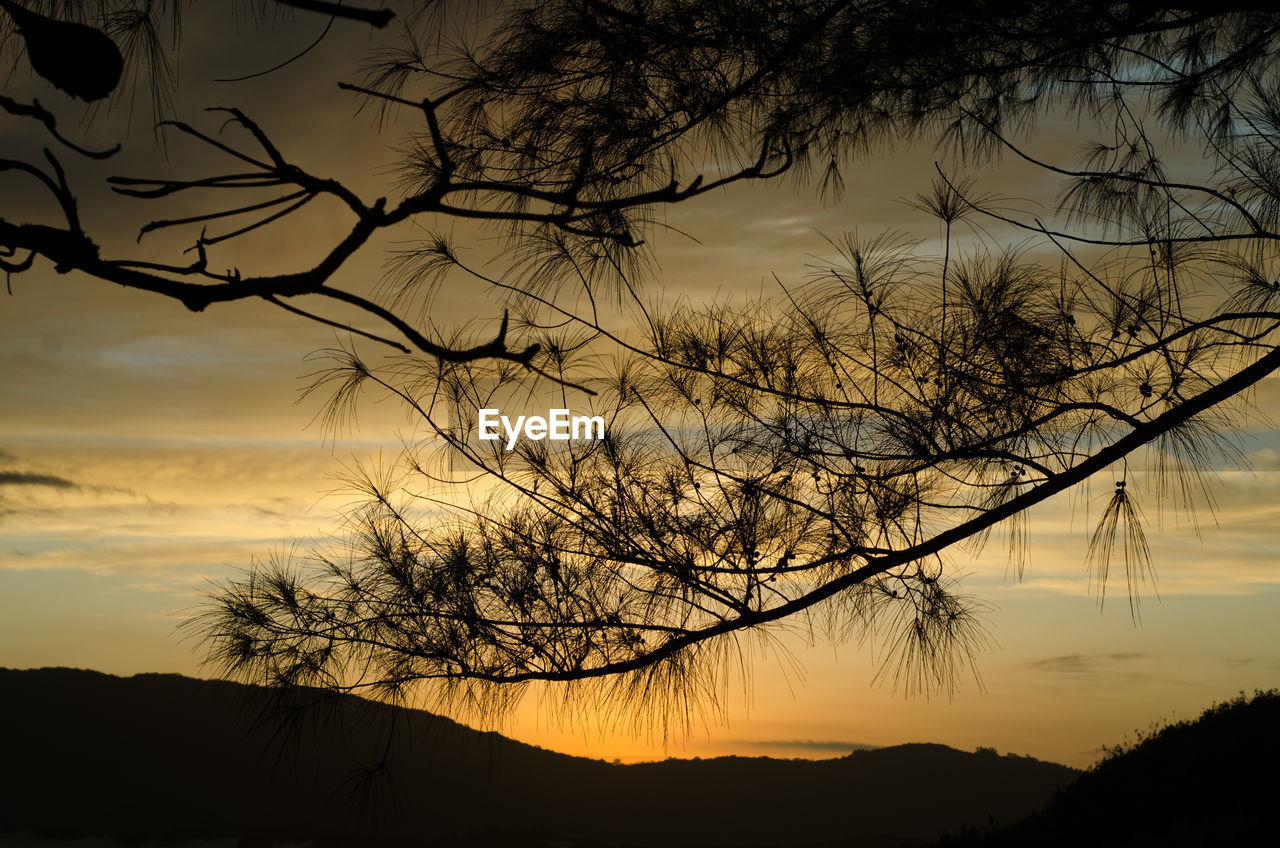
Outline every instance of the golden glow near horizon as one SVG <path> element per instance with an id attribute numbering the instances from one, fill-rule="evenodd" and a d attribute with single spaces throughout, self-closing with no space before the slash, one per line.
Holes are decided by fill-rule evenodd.
<path id="1" fill-rule="evenodd" d="M 305 355 L 335 343 L 335 332 L 257 303 L 235 303 L 194 315 L 175 302 L 52 271 L 15 276 L 0 319 L 0 666 L 74 666 L 124 674 L 155 670 L 201 675 L 197 652 L 175 629 L 207 587 L 257 558 L 297 550 L 334 527 L 333 515 L 350 499 L 333 477 L 356 463 L 394 457 L 403 438 L 415 438 L 414 422 L 397 405 L 371 397 L 359 408 L 359 425 L 333 437 L 312 423 L 320 402 L 295 403 L 306 375 L 319 366 Z M 1224 460 L 1209 487 L 1217 512 L 1199 511 L 1199 531 L 1175 511 L 1148 517 L 1158 583 L 1142 591 L 1141 623 L 1132 620 L 1122 580 L 1113 582 L 1102 606 L 1084 568 L 1085 543 L 1109 480 L 1041 505 L 1032 515 L 1029 566 L 1019 581 L 1008 564 L 998 530 L 984 553 L 957 552 L 965 592 L 986 606 L 992 646 L 977 658 L 981 682 L 969 678 L 955 697 L 907 698 L 882 674 L 884 645 L 876 640 L 832 646 L 796 621 L 774 631 L 772 644 L 748 634 L 739 641 L 751 671 L 726 670 L 719 700 L 693 719 L 690 732 L 579 700 L 567 709 L 554 686 L 534 693 L 496 729 L 516 738 L 572 754 L 626 760 L 727 754 L 814 757 L 842 756 L 855 746 L 929 741 L 970 749 L 981 745 L 1081 766 L 1093 761 L 1100 747 L 1158 719 L 1191 717 L 1216 700 L 1280 683 L 1280 570 L 1275 553 L 1280 514 L 1280 435 L 1262 420 L 1241 436 L 1253 470 Z M 740 299 L 776 291 L 773 276 L 792 283 L 831 250 L 822 234 L 902 228 L 936 244 L 936 224 L 897 200 L 927 190 L 933 172 L 931 151 L 913 148 L 878 154 L 849 168 L 845 198 L 823 204 L 812 190 L 785 185 L 740 186 L 664 212 L 666 223 L 701 240 L 700 245 L 669 231 L 652 237 L 659 264 L 647 294 L 693 301 Z M 272 78 L 228 87 L 203 81 L 264 65 L 279 51 L 247 36 L 232 54 L 190 42 L 184 54 L 181 118 L 206 122 L 198 107 L 235 103 L 261 119 L 282 148 L 314 170 L 347 180 L 369 198 L 388 191 L 383 170 L 404 133 L 361 115 L 333 83 L 354 70 L 363 52 L 336 38 Z M 252 267 L 296 268 L 342 232 L 341 210 L 327 207 L 233 245 L 218 261 Z M 382 274 L 385 251 L 439 225 L 480 256 L 489 250 L 486 233 L 446 221 L 404 227 L 361 253 L 343 270 L 343 284 L 368 289 Z M 436 327 L 483 326 L 502 314 L 497 296 L 447 281 L 429 317 Z M 100 197 L 85 199 L 87 226 L 129 248 L 149 212 L 136 201 Z M 1042 176 L 999 163 L 978 169 L 985 188 L 1032 196 L 1048 185 Z M 160 167 L 148 136 L 135 130 L 113 172 L 140 173 Z M 29 123 L 0 114 L 0 143 L 15 149 L 43 143 Z M 199 170 L 202 152 L 170 137 L 172 167 Z M 0 184 L 0 208 L 11 210 L 31 188 L 9 173 Z M 1261 409 L 1280 410 L 1275 378 L 1257 390 Z M 158 236 L 146 242 L 161 257 L 181 242 Z M 107 138 L 110 126 L 95 125 L 90 132 Z"/>

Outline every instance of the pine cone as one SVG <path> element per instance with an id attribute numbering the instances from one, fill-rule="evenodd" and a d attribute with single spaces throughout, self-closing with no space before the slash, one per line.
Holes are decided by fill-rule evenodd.
<path id="1" fill-rule="evenodd" d="M 95 28 L 83 24 L 56 20 L 31 11 L 10 0 L 0 0 L 0 6 L 9 13 L 26 44 L 28 59 L 35 72 L 69 95 L 89 102 L 106 97 L 115 89 L 123 70 L 123 59 L 118 48 L 111 38 Z"/>

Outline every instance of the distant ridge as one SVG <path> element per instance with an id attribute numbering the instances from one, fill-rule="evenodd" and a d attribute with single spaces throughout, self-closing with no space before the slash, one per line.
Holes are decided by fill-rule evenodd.
<path id="1" fill-rule="evenodd" d="M 285 841 L 315 841 L 322 845 L 517 846 L 883 846 L 916 845 L 990 820 L 1012 821 L 1039 808 L 1078 773 L 1061 765 L 924 744 L 859 751 L 842 758 L 818 761 L 733 757 L 623 765 L 563 755 L 468 728 L 445 718 L 347 697 L 334 700 L 294 736 L 286 754 L 269 744 L 281 723 L 260 720 L 273 703 L 270 689 L 151 673 L 127 678 L 71 669 L 0 670 L 0 717 L 4 734 L 0 772 L 0 832 L 26 831 L 66 837 L 104 835 L 129 840 L 235 837 L 245 846 Z M 385 750 L 392 721 L 397 721 L 387 768 L 372 768 Z"/>
<path id="2" fill-rule="evenodd" d="M 985 848 L 1024 846 L 1102 846 L 1160 846 L 1164 848 L 1187 846 L 1251 846 L 1280 845 L 1280 703 L 1280 693 L 1273 690 L 1210 707 L 1195 721 L 1182 721 L 1141 736 L 1133 747 L 1115 749 L 1039 813 L 997 831 L 941 840 L 940 845 Z"/>

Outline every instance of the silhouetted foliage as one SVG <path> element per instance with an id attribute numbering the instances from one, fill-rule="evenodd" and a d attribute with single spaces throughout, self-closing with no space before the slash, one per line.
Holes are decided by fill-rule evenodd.
<path id="1" fill-rule="evenodd" d="M 1044 811 L 990 833 L 943 840 L 941 845 L 1067 845 L 1134 846 L 1253 845 L 1276 841 L 1276 827 L 1270 807 L 1280 785 L 1273 764 L 1280 752 L 1275 726 L 1280 717 L 1280 694 L 1270 691 L 1241 696 L 1210 708 L 1195 720 L 1182 720 L 1138 735 L 1133 742 L 1108 749 L 1106 755 L 1077 781 L 1061 790 Z"/>
<path id="2" fill-rule="evenodd" d="M 192 309 L 253 296 L 326 324 L 337 322 L 288 302 L 305 294 L 360 308 L 385 330 L 348 329 L 413 354 L 383 365 L 344 349 L 316 385 L 333 391 L 336 417 L 368 387 L 389 393 L 420 414 L 432 442 L 407 448 L 401 475 L 356 480 L 366 497 L 335 546 L 307 562 L 272 562 L 221 589 L 195 626 L 225 671 L 273 684 L 373 690 L 394 697 L 424 681 L 435 696 L 502 708 L 530 681 L 597 682 L 611 696 L 683 721 L 714 696 L 748 638 L 771 639 L 771 624 L 888 641 L 895 681 L 912 690 L 950 690 L 983 642 L 980 602 L 959 595 L 953 571 L 957 545 L 979 543 L 1005 522 L 1019 573 L 1028 508 L 1108 470 L 1110 495 L 1088 557 L 1100 593 L 1120 549 L 1133 605 L 1152 569 L 1128 459 L 1143 448 L 1161 485 L 1189 495 L 1217 453 L 1231 453 L 1229 402 L 1280 366 L 1275 247 L 1280 206 L 1275 58 L 1280 17 L 1254 3 L 952 2 L 575 1 L 509 4 L 475 45 L 452 50 L 425 36 L 440 17 L 410 15 L 402 46 L 375 58 L 355 92 L 373 106 L 414 116 L 397 179 L 403 199 L 366 201 L 341 184 L 298 168 L 250 115 L 225 109 L 245 141 L 225 142 L 186 122 L 172 128 L 237 160 L 236 170 L 197 178 L 112 178 L 115 191 L 138 198 L 268 188 L 279 195 L 141 229 L 205 226 L 252 214 L 253 223 L 196 239 L 189 266 L 104 259 L 82 226 L 60 164 L 5 162 L 42 182 L 66 218 L 58 227 L 0 221 L 5 271 L 26 271 L 38 255 L 65 269 L 176 298 Z M 1063 178 L 1060 223 L 1021 213 L 943 171 L 919 205 L 940 221 L 943 247 L 936 259 L 904 236 L 837 238 L 809 280 L 746 307 L 644 308 L 645 237 L 662 208 L 741 181 L 790 176 L 836 191 L 849 154 L 914 136 L 940 137 L 968 161 L 999 154 Z M 268 277 L 213 271 L 209 251 L 328 195 L 352 217 L 351 229 L 314 268 Z M 502 227 L 508 265 L 492 272 L 466 264 L 448 238 L 434 234 L 398 254 L 384 289 L 367 296 L 335 287 L 333 276 L 379 230 L 431 216 L 477 219 Z M 556 448 L 539 441 L 509 452 L 470 439 L 474 411 L 556 390 L 609 418 L 608 438 Z M 507 292 L 512 312 L 491 342 L 466 346 L 431 337 L 409 306 L 445 278 Z M 1075 169 L 1037 159 L 1022 145 L 1038 118 L 1068 116 L 1105 133 Z M 460 485 L 425 454 L 442 443 L 474 474 L 474 500 L 459 504 Z M 1159 149 L 1179 136 L 1197 150 L 1193 164 L 1175 169 Z M 640 317 L 638 331 L 619 331 L 611 297 Z M 1008 247 L 1009 230 L 1038 239 L 1040 253 Z"/>
<path id="3" fill-rule="evenodd" d="M 908 690 L 951 690 L 983 643 L 981 602 L 958 594 L 954 571 L 957 545 L 979 545 L 1004 522 L 1020 574 L 1027 508 L 1107 471 L 1112 493 L 1091 540 L 1089 564 L 1100 594 L 1120 549 L 1134 611 L 1153 570 L 1128 460 L 1142 448 L 1160 486 L 1194 497 L 1198 478 L 1233 447 L 1228 402 L 1279 366 L 1275 278 L 1276 16 L 1266 13 L 1108 4 L 643 3 L 540 4 L 513 18 L 459 75 L 476 81 L 453 95 L 465 108 L 439 120 L 448 145 L 424 149 L 420 193 L 436 183 L 444 157 L 479 174 L 497 166 L 518 185 L 548 180 L 610 205 L 586 256 L 563 220 L 522 219 L 564 262 L 528 276 L 485 276 L 442 241 L 404 257 L 410 280 L 451 272 L 511 290 L 528 327 L 550 326 L 539 345 L 558 381 L 594 388 L 609 435 L 597 443 L 526 442 L 510 453 L 470 435 L 476 409 L 516 404 L 528 386 L 509 365 L 486 360 L 443 366 L 407 360 L 380 370 L 347 350 L 316 385 L 335 389 L 335 416 L 367 386 L 398 396 L 431 426 L 430 439 L 407 448 L 401 473 L 354 480 L 367 501 L 351 512 L 342 543 L 307 562 L 269 562 L 218 592 L 197 627 L 226 671 L 264 681 L 401 694 L 423 682 L 440 699 L 503 708 L 531 681 L 598 682 L 584 691 L 682 722 L 710 702 L 752 637 L 770 645 L 770 625 L 886 642 L 893 660 L 885 672 Z M 642 333 L 613 333 L 599 312 L 568 308 L 557 294 L 576 283 L 594 294 L 603 268 L 632 281 L 615 253 L 635 240 L 616 191 L 676 199 L 683 192 L 664 158 L 686 143 L 732 156 L 759 150 L 761 169 L 831 161 L 828 184 L 850 147 L 937 129 L 968 152 L 1003 152 L 1063 177 L 1062 226 L 1021 215 L 943 172 L 918 205 L 940 220 L 945 250 L 933 259 L 903 236 L 837 239 L 810 279 L 755 305 L 646 310 L 632 293 Z M 1030 158 L 1009 128 L 1061 111 L 1094 119 L 1111 134 L 1074 170 Z M 443 440 L 475 472 L 474 498 L 458 506 L 457 485 L 429 456 Z M 1175 176 L 1158 151 L 1167 134 L 1188 136 L 1205 161 Z M 982 234 L 991 225 L 1033 233 L 1059 254 L 1055 263 Z M 371 87 L 400 98 L 413 69 L 387 64 Z M 523 214 L 548 198 L 521 188 L 505 199 Z"/>

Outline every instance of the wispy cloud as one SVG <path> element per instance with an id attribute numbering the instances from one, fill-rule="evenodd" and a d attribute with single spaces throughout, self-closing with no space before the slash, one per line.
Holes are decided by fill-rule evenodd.
<path id="1" fill-rule="evenodd" d="M 1061 674 L 1093 674 L 1114 669 L 1116 665 L 1131 663 L 1148 659 L 1150 655 L 1140 652 L 1123 652 L 1121 653 L 1091 654 L 1076 653 L 1045 658 L 1030 663 L 1030 667 L 1036 671 Z"/>
<path id="2" fill-rule="evenodd" d="M 1273 448 L 1265 448 L 1246 455 L 1248 467 L 1255 472 L 1280 470 L 1280 452 Z"/>
<path id="3" fill-rule="evenodd" d="M 130 574 L 147 583 L 193 587 L 206 577 L 220 576 L 297 539 L 312 539 L 322 528 L 337 526 L 334 514 L 349 496 L 339 494 L 328 500 L 321 494 L 334 483 L 324 475 L 336 464 L 328 451 L 295 444 L 145 443 L 109 441 L 79 445 L 56 442 L 23 446 L 20 463 L 0 464 L 0 571 L 76 571 L 99 574 Z"/>
<path id="4" fill-rule="evenodd" d="M 78 489 L 80 485 L 63 477 L 50 474 L 35 473 L 10 470 L 0 470 L 0 486 L 11 485 L 32 485 L 49 487 L 61 489 Z"/>
<path id="5" fill-rule="evenodd" d="M 1057 655 L 1027 662 L 1024 667 L 1028 669 L 1036 683 L 1054 689 L 1063 688 L 1075 690 L 1082 687 L 1102 691 L 1114 691 L 1116 687 L 1158 687 L 1182 684 L 1187 669 L 1181 668 L 1175 672 L 1165 657 L 1143 652 L 1110 652 L 1086 653 L 1082 652 Z"/>

